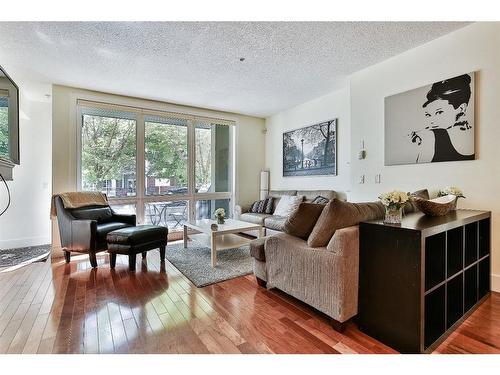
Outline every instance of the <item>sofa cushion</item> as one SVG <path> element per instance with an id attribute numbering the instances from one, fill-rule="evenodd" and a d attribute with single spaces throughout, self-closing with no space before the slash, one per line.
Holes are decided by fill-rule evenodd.
<path id="1" fill-rule="evenodd" d="M 240 215 L 240 220 L 251 223 L 255 224 L 264 225 L 264 219 L 268 217 L 273 216 L 268 214 L 254 213 L 244 213 Z"/>
<path id="2" fill-rule="evenodd" d="M 285 195 L 289 196 L 293 196 L 297 195 L 297 191 L 295 190 L 270 190 L 268 194 L 268 197 L 279 198 Z"/>
<path id="3" fill-rule="evenodd" d="M 273 230 L 279 231 L 283 231 L 285 223 L 287 219 L 288 218 L 280 216 L 274 215 L 268 217 L 264 219 L 264 226 Z"/>
<path id="4" fill-rule="evenodd" d="M 332 190 L 298 190 L 296 194 L 296 195 L 300 195 L 304 196 L 304 201 L 307 202 L 312 202 L 317 196 L 321 196 L 330 200 L 334 199 L 336 196 L 336 192 Z"/>
<path id="5" fill-rule="evenodd" d="M 90 206 L 88 207 L 77 208 L 69 210 L 71 214 L 75 219 L 82 220 L 95 220 L 102 223 L 108 221 L 112 218 L 113 214 L 112 210 L 109 206 L 105 207 L 99 206 Z"/>
<path id="6" fill-rule="evenodd" d="M 132 227 L 133 226 L 128 224 L 117 222 L 108 222 L 110 223 L 106 223 L 98 224 L 96 230 L 97 237 L 97 241 L 101 243 L 106 242 L 107 234 L 112 231 L 119 229 L 130 227 Z"/>
<path id="7" fill-rule="evenodd" d="M 359 224 L 359 222 L 369 220 L 380 219 L 384 217 L 385 212 L 384 207 L 381 202 L 354 203 L 344 202 L 338 199 L 334 199 L 326 205 L 316 223 L 307 241 L 310 247 L 321 247 L 326 246 L 336 230 L 347 227 Z"/>
<path id="8" fill-rule="evenodd" d="M 254 258 L 262 262 L 265 262 L 266 258 L 265 257 L 265 241 L 268 237 L 262 237 L 251 241 L 249 245 L 250 249 L 250 255 Z"/>
<path id="9" fill-rule="evenodd" d="M 308 238 L 322 212 L 325 206 L 326 205 L 320 204 L 302 202 L 298 207 L 286 220 L 283 229 L 284 232 L 293 236 L 301 238 L 305 240 Z"/>

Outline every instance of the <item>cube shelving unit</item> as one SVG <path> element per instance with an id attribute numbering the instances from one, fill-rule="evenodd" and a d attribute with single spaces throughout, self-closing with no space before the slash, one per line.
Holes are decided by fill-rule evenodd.
<path id="1" fill-rule="evenodd" d="M 360 223 L 360 275 L 359 298 L 359 326 L 362 331 L 403 353 L 429 353 L 441 342 L 488 297 L 490 290 L 490 261 L 491 215 L 490 211 L 466 210 L 456 210 L 445 216 L 430 217 L 418 212 L 405 216 L 401 225 L 388 225 L 379 220 Z"/>

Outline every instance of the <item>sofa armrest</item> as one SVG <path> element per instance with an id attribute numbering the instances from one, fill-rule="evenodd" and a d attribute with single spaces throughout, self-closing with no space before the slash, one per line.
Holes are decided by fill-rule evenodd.
<path id="1" fill-rule="evenodd" d="M 358 301 L 358 286 L 359 264 L 357 226 L 338 230 L 328 247 L 309 247 L 306 240 L 283 233 L 269 237 L 265 243 L 265 250 L 267 277 L 267 284 L 269 288 L 275 287 L 312 306 L 339 322 L 345 322 L 357 313 Z"/>
<path id="2" fill-rule="evenodd" d="M 335 231 L 326 248 L 328 252 L 329 251 L 339 256 L 359 256 L 359 226 L 354 226 L 343 228 Z"/>
<path id="3" fill-rule="evenodd" d="M 251 205 L 252 204 L 247 204 L 243 205 L 243 204 L 241 205 L 235 205 L 233 215 L 234 219 L 239 220 L 241 214 L 249 212 Z"/>
<path id="4" fill-rule="evenodd" d="M 97 220 L 71 220 L 71 250 L 76 251 L 90 251 L 95 250 L 94 247 L 96 237 L 97 227 Z"/>
<path id="5" fill-rule="evenodd" d="M 113 212 L 113 220 L 127 224 L 131 225 L 136 226 L 136 215 L 134 214 L 130 215 L 124 214 L 118 214 Z"/>

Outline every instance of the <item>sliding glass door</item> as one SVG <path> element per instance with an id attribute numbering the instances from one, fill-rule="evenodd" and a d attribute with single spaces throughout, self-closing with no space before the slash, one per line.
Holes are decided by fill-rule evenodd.
<path id="1" fill-rule="evenodd" d="M 212 217 L 216 208 L 225 208 L 229 217 L 232 211 L 234 185 L 233 138 L 234 127 L 233 122 L 180 114 L 153 112 L 137 108 L 121 108 L 114 106 L 80 101 L 78 105 L 79 141 L 78 185 L 81 190 L 100 191 L 107 194 L 114 209 L 124 213 L 136 213 L 139 223 L 167 226 L 171 232 L 181 231 L 184 221 Z"/>
<path id="2" fill-rule="evenodd" d="M 231 196 L 223 193 L 231 191 L 232 169 L 231 130 L 229 126 L 211 123 L 208 121 L 200 121 L 195 124 L 195 180 L 196 192 L 198 196 L 202 194 L 212 194 L 214 199 L 201 199 L 196 201 L 196 210 L 195 214 L 197 219 L 206 218 L 213 218 L 215 209 L 220 208 L 224 208 L 228 214 L 230 214 Z"/>
<path id="3" fill-rule="evenodd" d="M 188 120 L 156 116 L 145 116 L 144 120 L 145 126 L 145 196 L 155 201 L 147 200 L 144 204 L 144 222 L 148 224 L 167 226 L 170 231 L 180 230 L 184 222 L 189 219 L 189 201 L 184 199 L 178 200 L 176 198 L 188 196 L 188 167 L 189 163 L 188 146 Z"/>

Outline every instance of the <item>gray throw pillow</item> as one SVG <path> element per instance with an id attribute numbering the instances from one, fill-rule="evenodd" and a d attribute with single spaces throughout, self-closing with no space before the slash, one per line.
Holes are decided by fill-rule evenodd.
<path id="1" fill-rule="evenodd" d="M 410 199 L 405 205 L 403 209 L 405 214 L 406 214 L 419 211 L 419 210 L 414 201 Z M 429 194 L 427 189 L 422 189 L 416 191 L 412 193 L 411 194 L 412 197 L 417 197 L 428 200 L 429 198 Z"/>

